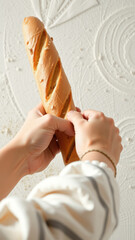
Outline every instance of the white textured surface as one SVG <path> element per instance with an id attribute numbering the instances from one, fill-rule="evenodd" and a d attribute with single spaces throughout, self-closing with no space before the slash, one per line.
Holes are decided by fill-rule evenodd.
<path id="1" fill-rule="evenodd" d="M 119 226 L 110 240 L 134 240 L 135 204 L 134 205 L 135 193 L 135 0 L 69 0 L 30 0 L 32 1 L 21 0 L 15 1 L 1 0 L 0 17 L 0 107 L 1 116 L 0 119 L 0 145 L 1 147 L 9 141 L 14 136 L 21 126 L 29 110 L 33 107 L 40 101 L 36 86 L 23 44 L 22 27 L 22 22 L 24 17 L 32 15 L 38 16 L 45 24 L 49 33 L 53 38 L 62 60 L 64 68 L 70 82 L 72 89 L 75 103 L 82 109 L 86 109 L 90 108 L 102 111 L 107 115 L 113 117 L 120 130 L 123 141 L 124 148 L 118 168 L 118 174 L 117 178 L 120 186 L 121 201 L 120 218 Z M 64 167 L 60 154 L 46 170 L 41 173 L 26 177 L 21 180 L 11 194 L 25 197 L 35 184 L 45 177 L 56 174 Z"/>

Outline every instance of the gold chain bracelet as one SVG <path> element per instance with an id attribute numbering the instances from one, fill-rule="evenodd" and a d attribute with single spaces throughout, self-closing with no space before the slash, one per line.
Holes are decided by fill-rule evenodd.
<path id="1" fill-rule="evenodd" d="M 109 160 L 112 164 L 115 170 L 114 176 L 116 177 L 117 173 L 117 169 L 115 163 L 114 162 L 107 154 L 100 150 L 96 149 L 91 149 L 87 151 L 81 156 L 80 160 L 82 160 L 85 155 L 90 152 L 98 152 L 102 154 L 109 159 Z"/>

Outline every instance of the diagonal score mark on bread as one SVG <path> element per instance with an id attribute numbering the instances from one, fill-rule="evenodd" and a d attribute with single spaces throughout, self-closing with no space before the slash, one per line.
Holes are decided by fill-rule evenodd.
<path id="1" fill-rule="evenodd" d="M 48 99 L 52 93 L 56 85 L 59 78 L 60 73 L 61 69 L 60 66 L 61 62 L 60 64 L 60 59 L 59 59 L 50 75 L 51 75 L 48 80 L 46 90 L 46 99 Z"/>
<path id="2" fill-rule="evenodd" d="M 51 75 L 48 80 L 46 90 L 46 97 L 47 99 L 52 96 L 50 95 L 54 93 L 53 92 L 55 88 L 56 86 L 57 88 L 57 85 L 59 78 L 61 74 L 61 64 L 60 59 L 59 59 L 56 64 L 51 74 Z M 64 102 L 63 108 L 60 115 L 61 118 L 65 118 L 67 111 L 68 113 L 68 108 L 70 107 L 71 103 L 72 96 L 70 91 L 68 98 L 67 96 L 67 99 L 65 99 L 65 104 Z M 69 160 L 74 147 L 75 147 L 75 143 L 74 139 L 73 139 L 70 144 L 69 147 L 67 158 L 67 163 L 68 161 Z"/>
<path id="3" fill-rule="evenodd" d="M 69 161 L 70 158 L 72 153 L 75 146 L 75 141 L 73 140 L 70 147 L 67 157 L 67 161 Z"/>
<path id="4" fill-rule="evenodd" d="M 33 63 L 34 72 L 37 68 L 37 66 L 39 62 L 40 56 L 42 51 L 44 51 L 45 41 L 46 37 L 46 33 L 44 29 L 42 33 L 42 34 L 39 35 L 39 39 L 35 49 Z"/>
<path id="5" fill-rule="evenodd" d="M 66 114 L 68 111 L 69 106 L 71 101 L 71 93 L 70 93 L 64 104 L 60 117 L 63 118 L 65 118 Z"/>
<path id="6" fill-rule="evenodd" d="M 52 40 L 46 31 L 42 22 L 38 18 L 34 17 L 28 17 L 24 19 L 23 26 L 23 32 L 25 44 L 28 56 L 37 84 L 41 99 L 46 112 L 62 118 L 66 118 L 67 112 L 71 110 L 76 110 L 73 100 L 72 95 L 71 88 L 63 68 L 61 62 L 59 55 L 54 45 Z M 76 152 L 75 145 L 75 137 L 70 137 L 65 134 L 61 132 L 57 131 L 56 134 L 60 148 L 63 158 L 65 164 L 75 161 L 79 160 Z"/>

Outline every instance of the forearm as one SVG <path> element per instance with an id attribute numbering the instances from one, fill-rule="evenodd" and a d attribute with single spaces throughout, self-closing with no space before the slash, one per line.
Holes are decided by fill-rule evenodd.
<path id="1" fill-rule="evenodd" d="M 27 171 L 25 161 L 25 153 L 23 147 L 24 146 L 19 145 L 15 138 L 4 147 L 0 150 L 0 200 L 7 196 L 17 183 L 23 176 L 27 174 Z"/>

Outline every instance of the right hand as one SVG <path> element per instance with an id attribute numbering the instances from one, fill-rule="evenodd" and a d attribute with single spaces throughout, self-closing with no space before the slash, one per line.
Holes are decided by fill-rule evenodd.
<path id="1" fill-rule="evenodd" d="M 75 134 L 76 150 L 79 157 L 80 158 L 86 152 L 91 149 L 97 149 L 103 151 L 107 154 L 113 159 L 115 164 L 117 164 L 119 160 L 120 156 L 120 154 L 123 148 L 121 144 L 121 138 L 119 135 L 119 128 L 115 127 L 113 119 L 107 117 L 101 112 L 91 110 L 87 110 L 83 112 L 83 113 L 75 111 L 70 111 L 67 115 L 68 120 L 74 125 Z"/>
<path id="2" fill-rule="evenodd" d="M 12 141 L 14 146 L 22 146 L 23 150 L 23 152 L 22 156 L 24 169 L 26 169 L 26 174 L 33 174 L 33 173 L 41 171 L 47 167 L 50 162 L 60 150 L 57 141 L 55 137 L 55 133 L 57 130 L 63 132 L 68 135 L 70 136 L 74 136 L 73 126 L 70 122 L 66 120 L 52 115 L 46 114 L 44 109 L 42 103 L 41 103 L 29 112 L 28 116 L 22 127 L 18 133 Z"/>

